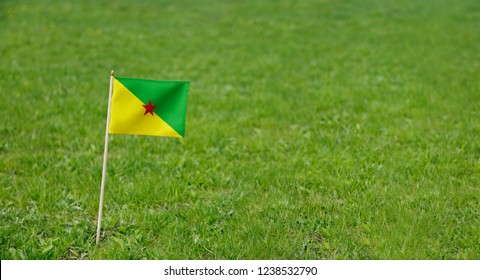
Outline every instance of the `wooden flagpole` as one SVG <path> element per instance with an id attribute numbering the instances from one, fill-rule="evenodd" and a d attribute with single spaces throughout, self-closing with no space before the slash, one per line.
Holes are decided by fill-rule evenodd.
<path id="1" fill-rule="evenodd" d="M 108 129 L 109 131 L 110 115 L 111 103 L 113 88 L 114 71 L 112 69 L 111 73 L 110 82 L 109 95 L 108 104 L 107 117 L 106 128 L 105 139 L 104 154 L 102 174 L 101 188 L 100 193 L 100 197 L 98 217 L 97 227 L 96 240 L 96 244 L 98 245 L 100 240 L 101 224 L 103 204 L 106 173 L 107 162 L 108 148 L 109 136 Z"/>

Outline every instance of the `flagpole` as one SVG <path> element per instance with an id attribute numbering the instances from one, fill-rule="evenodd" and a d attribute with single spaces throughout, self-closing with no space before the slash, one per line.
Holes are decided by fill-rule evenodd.
<path id="1" fill-rule="evenodd" d="M 112 69 L 111 73 L 110 82 L 109 94 L 108 105 L 107 116 L 106 129 L 105 138 L 104 153 L 102 173 L 102 179 L 101 184 L 100 197 L 98 217 L 97 227 L 96 240 L 96 244 L 99 244 L 101 228 L 102 211 L 103 207 L 104 191 L 106 174 L 107 160 L 108 151 L 109 133 L 108 134 L 110 119 L 110 112 L 112 95 L 113 89 L 113 84 L 114 72 Z"/>

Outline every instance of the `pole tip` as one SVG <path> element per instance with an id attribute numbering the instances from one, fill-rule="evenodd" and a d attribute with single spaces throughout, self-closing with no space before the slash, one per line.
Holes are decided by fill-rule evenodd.
<path id="1" fill-rule="evenodd" d="M 111 76 L 114 76 L 114 70 L 111 71 Z"/>

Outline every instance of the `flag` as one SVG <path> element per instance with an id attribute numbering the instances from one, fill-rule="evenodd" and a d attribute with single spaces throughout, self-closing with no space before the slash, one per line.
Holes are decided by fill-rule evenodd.
<path id="1" fill-rule="evenodd" d="M 185 131 L 186 107 L 187 97 L 190 83 L 187 81 L 161 81 L 114 77 L 112 96 L 109 129 L 109 134 L 137 134 L 159 136 L 183 138 Z"/>

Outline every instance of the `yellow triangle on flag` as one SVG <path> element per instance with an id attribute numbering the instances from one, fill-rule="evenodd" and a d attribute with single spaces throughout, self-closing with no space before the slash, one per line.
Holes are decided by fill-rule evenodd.
<path id="1" fill-rule="evenodd" d="M 111 108 L 109 130 L 109 134 L 136 134 L 182 138 L 177 132 L 156 114 L 151 115 L 150 113 L 145 114 L 144 104 L 135 95 L 116 79 L 114 79 L 113 92 L 111 103 Z"/>

